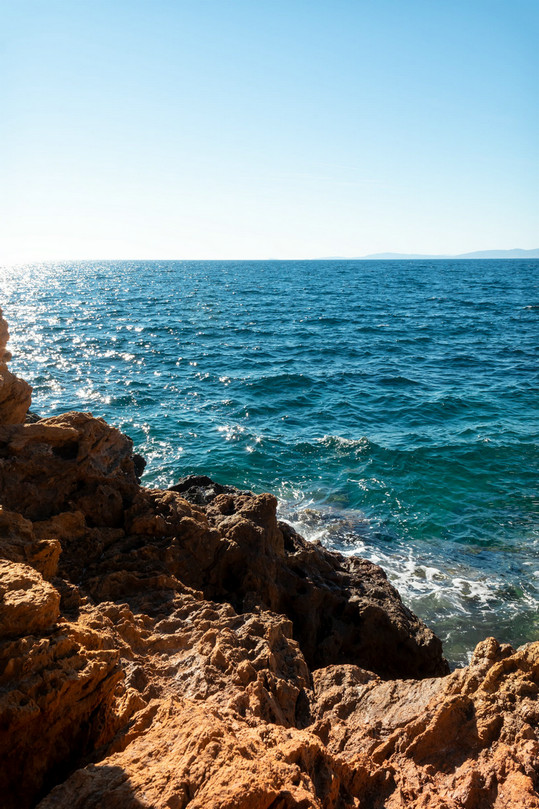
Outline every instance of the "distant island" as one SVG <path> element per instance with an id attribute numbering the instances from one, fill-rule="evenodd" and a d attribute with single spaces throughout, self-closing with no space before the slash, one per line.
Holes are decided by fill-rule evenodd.
<path id="1" fill-rule="evenodd" d="M 362 259 L 365 260 L 407 260 L 466 259 L 539 259 L 539 248 L 535 249 L 527 250 L 517 248 L 509 250 L 489 250 L 466 253 L 456 255 L 416 254 L 386 253 L 379 253 L 362 256 L 349 257 L 341 256 L 325 257 L 325 260 L 332 259 L 345 259 L 350 258 L 354 260 Z"/>

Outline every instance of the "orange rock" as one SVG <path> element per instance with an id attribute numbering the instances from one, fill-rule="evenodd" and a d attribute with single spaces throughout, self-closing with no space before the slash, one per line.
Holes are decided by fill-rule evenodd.
<path id="1" fill-rule="evenodd" d="M 2 603 L 0 626 L 0 790 L 3 808 L 31 806 L 36 796 L 50 778 L 56 778 L 101 736 L 103 727 L 110 723 L 109 717 L 113 691 L 122 673 L 117 665 L 118 651 L 107 648 L 102 636 L 79 624 L 70 624 L 59 621 L 59 593 L 32 568 L 8 562 L 0 562 L 0 599 Z M 109 740 L 118 727 L 111 727 L 108 734 Z"/>
<path id="2" fill-rule="evenodd" d="M 61 550 L 61 544 L 55 536 L 44 538 L 35 535 L 33 524 L 17 513 L 8 511 L 0 505 L 0 557 L 10 561 L 27 563 L 38 570 L 45 579 L 50 579 L 56 574 Z"/>
<path id="3" fill-rule="evenodd" d="M 34 568 L 0 559 L 0 600 L 2 607 L 0 614 L 0 640 L 21 635 L 34 634 L 45 631 L 55 624 L 59 616 L 60 595 Z"/>
<path id="4" fill-rule="evenodd" d="M 329 667 L 314 673 L 316 700 L 314 732 L 319 733 L 329 749 L 343 757 L 359 774 L 353 792 L 361 801 L 369 801 L 373 791 L 372 776 L 384 776 L 383 806 L 392 809 L 396 807 L 447 809 L 505 809 L 512 806 L 539 807 L 538 777 L 539 763 L 539 706 L 539 643 L 529 644 L 516 652 L 508 646 L 501 646 L 492 638 L 479 644 L 469 667 L 455 672 L 445 678 L 408 681 L 382 682 L 376 677 L 353 667 Z"/>
<path id="5" fill-rule="evenodd" d="M 89 806 L 98 795 L 106 796 L 106 809 L 132 809 L 169 807 L 175 809 L 263 809 L 349 809 L 360 806 L 347 791 L 340 777 L 340 766 L 315 736 L 306 732 L 287 730 L 274 725 L 250 725 L 233 714 L 200 703 L 172 698 L 156 708 L 150 707 L 150 718 L 141 717 L 139 734 L 131 733 L 127 746 L 98 765 L 90 765 L 76 773 L 39 804 L 39 809 L 53 809 L 66 806 L 77 809 Z"/>
<path id="6" fill-rule="evenodd" d="M 139 490 L 134 466 L 131 440 L 103 421 L 82 413 L 70 413 L 59 417 L 41 420 L 34 424 L 0 426 L 0 488 L 2 504 L 8 509 L 19 512 L 31 520 L 46 520 L 53 516 L 66 511 L 81 511 L 91 526 L 115 527 L 123 521 L 124 508 L 130 504 Z"/>
<path id="7" fill-rule="evenodd" d="M 18 424 L 24 422 L 26 415 L 31 403 L 31 387 L 23 380 L 11 374 L 7 367 L 7 363 L 11 358 L 11 354 L 6 348 L 9 335 L 7 323 L 3 317 L 0 307 L 0 425 L 7 424 Z"/>

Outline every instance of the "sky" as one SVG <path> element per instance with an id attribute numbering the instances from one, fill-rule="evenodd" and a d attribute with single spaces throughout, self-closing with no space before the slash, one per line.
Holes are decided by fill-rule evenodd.
<path id="1" fill-rule="evenodd" d="M 0 262 L 94 259 L 248 259 L 359 256 L 375 252 L 456 253 L 486 249 L 535 248 L 539 246 L 539 2 L 529 0 L 229 0 L 0 0 Z"/>

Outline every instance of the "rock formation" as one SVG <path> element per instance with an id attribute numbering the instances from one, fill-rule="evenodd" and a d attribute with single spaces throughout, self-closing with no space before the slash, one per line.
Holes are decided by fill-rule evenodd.
<path id="1" fill-rule="evenodd" d="M 8 371 L 7 364 L 11 358 L 11 354 L 6 347 L 9 337 L 8 325 L 3 315 L 0 307 L 0 424 L 17 424 L 23 422 L 30 405 L 31 397 L 31 388 L 26 382 L 16 377 Z"/>
<path id="2" fill-rule="evenodd" d="M 450 673 L 437 637 L 405 607 L 379 567 L 359 558 L 344 557 L 307 542 L 276 517 L 276 498 L 236 490 L 201 477 L 184 479 L 167 491 L 146 489 L 137 482 L 140 468 L 129 439 L 101 420 L 79 412 L 24 424 L 30 389 L 4 369 L 7 326 L 1 320 L 0 345 L 4 358 L 0 371 L 0 791 L 5 809 L 87 809 L 97 807 L 125 809 L 330 809 L 539 807 L 538 723 L 539 643 L 514 650 L 489 638 L 477 647 L 470 667 Z"/>

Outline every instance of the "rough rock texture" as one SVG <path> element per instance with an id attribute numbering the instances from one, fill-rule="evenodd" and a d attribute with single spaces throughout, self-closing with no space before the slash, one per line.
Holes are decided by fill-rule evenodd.
<path id="1" fill-rule="evenodd" d="M 438 639 L 403 604 L 381 569 L 361 559 L 344 557 L 307 542 L 276 518 L 276 498 L 221 486 L 204 477 L 184 479 L 167 491 L 144 489 L 137 480 L 143 465 L 133 454 L 130 440 L 101 420 L 80 412 L 22 424 L 28 405 L 10 422 L 13 382 L 0 375 L 0 795 L 5 809 L 143 808 L 168 809 L 330 809 L 539 807 L 538 723 L 539 643 L 516 651 L 491 639 L 479 645 L 469 668 L 449 674 Z M 0 322 L 0 347 L 4 356 L 7 327 Z"/>
<path id="2" fill-rule="evenodd" d="M 179 479 L 178 483 L 169 487 L 169 491 L 173 491 L 181 493 L 183 498 L 199 506 L 207 506 L 220 494 L 229 494 L 233 495 L 246 494 L 252 494 L 252 492 L 239 490 L 238 488 L 217 483 L 207 476 L 203 475 L 189 475 Z"/>
<path id="3" fill-rule="evenodd" d="M 539 721 L 539 643 L 530 643 L 517 651 L 490 638 L 477 645 L 469 668 L 455 671 L 446 678 L 387 682 L 354 666 L 328 667 L 313 674 L 315 693 L 312 730 L 323 739 L 330 751 L 343 757 L 352 764 L 363 783 L 358 793 L 368 805 L 388 807 L 433 807 L 477 809 L 484 807 L 539 807 L 539 745 L 537 733 Z"/>
<path id="4" fill-rule="evenodd" d="M 309 727 L 295 728 L 266 719 L 254 721 L 250 711 L 242 715 L 233 703 L 173 697 L 154 701 L 138 714 L 126 732 L 117 735 L 108 758 L 79 770 L 40 804 L 40 809 L 93 806 L 97 796 L 106 795 L 109 807 L 246 807 L 288 807 L 348 807 L 384 809 L 466 809 L 539 807 L 537 776 L 539 749 L 537 738 L 539 675 L 539 644 L 531 644 L 516 652 L 489 639 L 477 647 L 471 666 L 444 678 L 387 682 L 355 666 L 332 666 L 315 672 Z"/>
<path id="5" fill-rule="evenodd" d="M 343 808 L 357 806 L 343 781 L 346 771 L 315 735 L 304 731 L 288 730 L 277 725 L 249 724 L 231 713 L 185 700 L 169 699 L 156 708 L 148 729 L 143 716 L 141 730 L 123 752 L 113 754 L 105 762 L 80 770 L 39 805 L 41 809 L 52 809 L 70 804 L 74 809 L 91 806 L 97 795 L 106 795 L 108 808 L 133 809 L 144 806 L 164 806 L 195 809 L 217 806 L 239 809 L 301 807 L 339 806 Z M 158 772 L 154 762 L 159 759 Z"/>
<path id="6" fill-rule="evenodd" d="M 139 489 L 133 460 L 131 440 L 99 419 L 83 413 L 69 413 L 62 416 L 42 420 L 38 422 L 5 426 L 0 424 L 0 488 L 2 505 L 32 520 L 43 520 L 63 511 L 80 510 L 89 523 L 112 528 L 123 523 L 124 510 L 132 501 Z"/>
<path id="7" fill-rule="evenodd" d="M 9 337 L 8 325 L 2 314 L 2 310 L 0 307 L 0 424 L 16 424 L 24 422 L 31 400 L 31 387 L 23 380 L 15 376 L 8 370 L 7 365 L 11 358 L 11 354 L 6 347 Z"/>
<path id="8" fill-rule="evenodd" d="M 117 663 L 119 655 L 115 645 L 107 643 L 107 638 L 85 626 L 84 622 L 68 623 L 60 619 L 60 594 L 35 569 L 12 562 L 1 562 L 0 567 L 0 749 L 1 753 L 0 792 L 4 807 L 29 806 L 47 781 L 54 783 L 57 769 L 61 773 L 99 736 L 102 724 L 110 723 L 110 703 L 115 686 L 123 674 Z"/>

